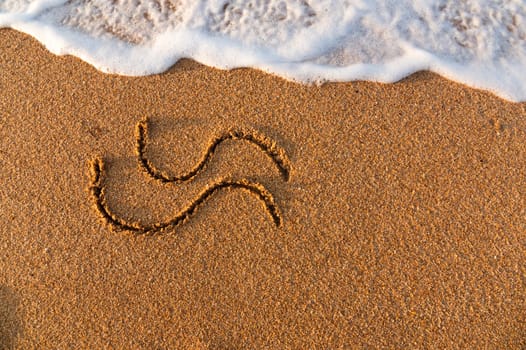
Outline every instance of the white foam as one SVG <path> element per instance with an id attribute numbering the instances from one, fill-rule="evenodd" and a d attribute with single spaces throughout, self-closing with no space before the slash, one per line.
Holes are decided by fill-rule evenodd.
<path id="1" fill-rule="evenodd" d="M 492 92 L 510 101 L 526 101 L 526 2 L 521 0 L 313 0 L 82 0 L 0 0 L 0 27 L 10 27 L 34 36 L 55 54 L 77 56 L 105 72 L 127 75 L 146 75 L 165 71 L 180 58 L 187 57 L 217 68 L 253 67 L 300 82 L 369 80 L 392 83 L 418 70 L 431 70 L 451 79 Z"/>

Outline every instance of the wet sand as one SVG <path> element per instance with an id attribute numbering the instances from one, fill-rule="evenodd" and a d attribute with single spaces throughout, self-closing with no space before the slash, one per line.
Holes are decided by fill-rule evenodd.
<path id="1" fill-rule="evenodd" d="M 249 68 L 222 72 L 185 59 L 164 74 L 137 78 L 106 75 L 74 57 L 55 57 L 32 38 L 11 30 L 0 31 L 0 345 L 22 349 L 87 348 L 170 349 L 217 349 L 492 348 L 523 349 L 526 345 L 526 103 L 514 104 L 424 71 L 397 83 L 388 85 L 364 82 L 303 86 Z M 138 151 L 139 123 L 148 118 L 142 156 Z M 156 179 L 145 163 L 167 177 Z M 189 179 L 174 179 L 198 167 Z M 218 186 L 243 182 L 256 187 Z M 287 177 L 276 158 L 288 169 Z"/>

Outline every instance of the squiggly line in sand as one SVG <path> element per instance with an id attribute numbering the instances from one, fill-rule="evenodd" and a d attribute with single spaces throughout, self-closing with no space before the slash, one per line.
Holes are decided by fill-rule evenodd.
<path id="1" fill-rule="evenodd" d="M 148 120 L 144 119 L 137 124 L 136 133 L 136 151 L 140 167 L 144 169 L 152 178 L 165 182 L 177 183 L 191 180 L 200 172 L 203 170 L 206 165 L 211 159 L 218 146 L 225 141 L 230 140 L 235 140 L 248 142 L 256 146 L 272 159 L 285 181 L 288 181 L 290 176 L 290 168 L 289 161 L 284 151 L 280 148 L 271 140 L 253 131 L 239 130 L 230 130 L 214 138 L 211 142 L 198 163 L 189 171 L 180 175 L 169 175 L 159 169 L 146 157 L 145 152 L 147 140 Z"/>
<path id="2" fill-rule="evenodd" d="M 136 222 L 130 222 L 117 216 L 109 207 L 105 198 L 104 177 L 104 163 L 102 159 L 98 158 L 91 162 L 91 182 L 90 191 L 95 201 L 96 208 L 106 222 L 118 229 L 131 231 L 140 234 L 153 233 L 171 227 L 175 227 L 186 221 L 189 217 L 195 213 L 198 208 L 214 194 L 223 189 L 241 189 L 257 197 L 264 205 L 276 226 L 281 226 L 282 220 L 277 206 L 271 193 L 262 185 L 245 179 L 239 180 L 221 180 L 204 189 L 186 208 L 177 214 L 170 220 L 149 225 Z"/>

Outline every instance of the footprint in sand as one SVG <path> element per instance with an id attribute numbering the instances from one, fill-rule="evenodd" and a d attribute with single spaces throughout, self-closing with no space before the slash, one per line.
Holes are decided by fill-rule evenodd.
<path id="1" fill-rule="evenodd" d="M 220 180 L 208 186 L 185 208 L 170 220 L 151 224 L 145 224 L 127 221 L 114 214 L 109 207 L 105 198 L 104 179 L 104 160 L 97 158 L 91 162 L 91 182 L 90 191 L 95 200 L 96 208 L 105 221 L 113 227 L 118 229 L 132 231 L 139 234 L 152 233 L 180 225 L 187 219 L 209 198 L 220 190 L 229 188 L 243 190 L 255 196 L 264 204 L 265 208 L 275 224 L 279 227 L 282 223 L 282 218 L 272 195 L 262 184 L 243 179 L 237 180 Z M 200 160 L 194 167 L 187 172 L 179 175 L 169 175 L 159 169 L 145 156 L 148 132 L 148 122 L 146 119 L 138 123 L 136 130 L 136 152 L 139 164 L 148 176 L 165 183 L 179 183 L 192 180 L 197 174 L 201 172 L 212 158 L 215 151 L 222 142 L 229 140 L 243 141 L 254 145 L 264 152 L 274 163 L 280 172 L 284 180 L 288 182 L 290 175 L 290 163 L 284 151 L 271 140 L 264 136 L 252 131 L 240 130 L 230 130 L 219 135 L 212 139 Z"/>

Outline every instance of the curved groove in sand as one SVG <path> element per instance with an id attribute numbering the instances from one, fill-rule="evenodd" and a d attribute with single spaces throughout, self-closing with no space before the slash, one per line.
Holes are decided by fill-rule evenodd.
<path id="1" fill-rule="evenodd" d="M 210 143 L 199 162 L 189 171 L 180 175 L 169 175 L 158 169 L 145 155 L 146 142 L 147 138 L 148 120 L 144 119 L 137 124 L 136 146 L 136 150 L 140 167 L 144 169 L 152 178 L 165 182 L 174 182 L 176 183 L 190 180 L 203 170 L 212 157 L 217 147 L 223 142 L 229 140 L 236 140 L 248 142 L 256 146 L 272 159 L 285 181 L 289 181 L 290 171 L 289 161 L 284 151 L 269 139 L 252 131 L 232 130 L 226 132 L 214 138 Z"/>
<path id="2" fill-rule="evenodd" d="M 97 209 L 105 221 L 114 227 L 119 229 L 132 231 L 138 234 L 154 233 L 169 227 L 175 227 L 181 224 L 191 216 L 207 199 L 220 190 L 229 188 L 246 190 L 264 203 L 266 209 L 276 226 L 281 226 L 281 217 L 277 206 L 271 193 L 261 184 L 244 180 L 225 180 L 217 182 L 208 187 L 204 190 L 183 210 L 172 219 L 165 222 L 161 222 L 147 225 L 136 222 L 129 222 L 119 217 L 110 210 L 105 198 L 105 190 L 103 186 L 104 164 L 102 159 L 95 159 L 91 164 L 91 171 L 92 169 L 90 191 L 94 198 Z"/>

